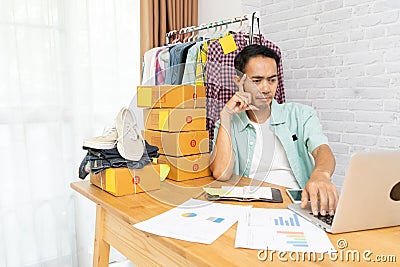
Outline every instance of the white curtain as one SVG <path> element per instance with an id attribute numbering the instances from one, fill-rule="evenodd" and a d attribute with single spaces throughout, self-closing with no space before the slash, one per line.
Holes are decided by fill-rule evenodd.
<path id="1" fill-rule="evenodd" d="M 81 147 L 83 138 L 101 134 L 103 127 L 112 124 L 115 116 L 121 107 L 129 104 L 135 93 L 135 88 L 139 83 L 139 0 L 0 0 L 0 197 L 0 267 L 90 266 L 93 244 L 94 206 L 87 200 L 78 196 L 69 188 L 69 183 L 77 180 L 78 167 L 85 154 Z"/>

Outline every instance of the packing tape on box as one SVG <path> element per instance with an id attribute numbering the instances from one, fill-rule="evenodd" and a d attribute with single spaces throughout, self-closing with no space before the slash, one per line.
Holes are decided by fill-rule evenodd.
<path id="1" fill-rule="evenodd" d="M 168 175 L 170 171 L 170 166 L 167 164 L 160 164 L 160 181 L 164 181 Z"/>
<path id="2" fill-rule="evenodd" d="M 197 97 L 198 99 L 197 94 L 197 85 L 195 85 L 194 88 L 194 108 L 198 107 L 197 106 Z"/>
<path id="3" fill-rule="evenodd" d="M 167 122 L 169 114 L 169 110 L 162 110 L 164 111 L 159 111 L 159 129 L 160 129 L 164 131 L 168 131 L 168 124 Z"/>
<path id="4" fill-rule="evenodd" d="M 159 84 L 158 89 L 158 99 L 159 107 L 161 108 L 162 105 L 161 100 L 161 87 Z"/>
<path id="5" fill-rule="evenodd" d="M 159 164 L 160 171 L 159 176 L 160 176 L 160 180 L 161 182 L 165 180 L 169 173 L 171 168 L 170 167 L 168 164 Z M 158 158 L 153 158 L 152 162 L 155 164 L 158 164 Z"/>
<path id="6" fill-rule="evenodd" d="M 138 193 L 137 192 L 136 186 L 139 181 L 137 181 L 136 176 L 136 171 L 137 170 L 133 169 L 133 177 L 132 181 L 134 186 L 134 194 Z M 131 169 L 130 170 L 131 172 Z"/>
<path id="7" fill-rule="evenodd" d="M 103 185 L 103 172 L 98 173 L 100 174 L 100 183 L 102 190 L 104 188 Z"/>

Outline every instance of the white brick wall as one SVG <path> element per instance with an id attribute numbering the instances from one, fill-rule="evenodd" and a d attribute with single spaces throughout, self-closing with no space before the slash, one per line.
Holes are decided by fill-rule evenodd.
<path id="1" fill-rule="evenodd" d="M 260 10 L 261 18 L 261 33 L 280 47 L 283 53 L 283 62 L 285 77 L 285 89 L 288 101 L 300 102 L 313 106 L 317 111 L 325 132 L 328 136 L 337 161 L 337 165 L 334 177 L 335 183 L 339 185 L 342 183 L 351 154 L 360 151 L 400 150 L 400 0 L 301 0 L 297 1 L 275 0 L 241 0 L 244 13 Z"/>

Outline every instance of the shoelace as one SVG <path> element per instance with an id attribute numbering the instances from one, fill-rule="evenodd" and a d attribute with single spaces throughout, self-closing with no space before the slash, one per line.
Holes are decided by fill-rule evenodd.
<path id="1" fill-rule="evenodd" d="M 117 131 L 115 127 L 110 127 L 112 128 L 104 128 L 103 133 L 103 135 L 102 136 L 106 138 L 112 136 L 113 134 L 114 136 Z M 117 142 L 117 140 L 115 140 L 114 143 L 115 145 Z"/>
<path id="2" fill-rule="evenodd" d="M 116 128 L 114 127 L 110 127 L 112 128 L 104 128 L 102 136 L 103 135 L 104 137 L 108 137 L 110 136 L 116 132 Z"/>
<path id="3" fill-rule="evenodd" d="M 134 140 L 134 141 L 139 139 L 139 135 L 135 128 L 131 125 L 129 124 L 124 127 L 123 136 L 119 137 L 118 136 L 118 140 L 126 136 L 132 140 Z M 133 134 L 130 134 L 131 133 Z"/>

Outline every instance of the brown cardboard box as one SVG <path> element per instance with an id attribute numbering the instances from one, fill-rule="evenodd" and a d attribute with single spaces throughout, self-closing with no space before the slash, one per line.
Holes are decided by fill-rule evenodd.
<path id="1" fill-rule="evenodd" d="M 170 132 L 189 131 L 193 131 L 206 130 L 206 111 L 203 107 L 198 109 L 145 109 L 143 110 L 145 125 L 145 129 L 158 130 L 166 131 Z"/>
<path id="2" fill-rule="evenodd" d="M 209 168 L 210 162 L 210 154 L 206 153 L 202 154 L 180 157 L 176 157 L 161 155 L 158 159 L 158 163 L 169 164 L 171 169 L 167 177 L 172 180 L 178 181 L 182 181 L 199 178 L 212 175 Z"/>
<path id="3" fill-rule="evenodd" d="M 160 189 L 160 167 L 166 167 L 159 164 L 147 164 L 144 168 L 140 169 L 116 168 L 108 168 L 96 174 L 90 174 L 90 182 L 115 196 L 120 196 L 154 190 Z"/>
<path id="4" fill-rule="evenodd" d="M 206 94 L 204 86 L 196 85 L 162 85 L 158 86 L 137 86 L 137 107 L 163 108 L 201 108 L 206 106 Z"/>
<path id="5" fill-rule="evenodd" d="M 210 152 L 209 151 L 209 135 L 207 130 L 205 131 L 178 132 L 177 133 L 169 132 L 148 130 L 144 130 L 143 133 L 144 139 L 151 145 L 157 146 L 159 149 L 159 153 L 171 156 L 184 156 Z"/>

